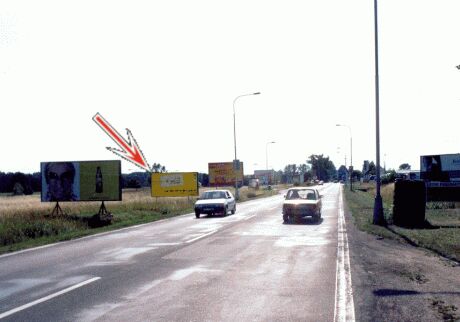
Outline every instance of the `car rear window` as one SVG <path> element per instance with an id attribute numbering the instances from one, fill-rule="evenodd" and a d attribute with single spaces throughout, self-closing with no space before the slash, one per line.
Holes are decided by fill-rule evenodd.
<path id="1" fill-rule="evenodd" d="M 289 190 L 286 196 L 286 199 L 289 200 L 301 199 L 310 200 L 316 200 L 316 195 L 313 189 L 296 189 L 294 190 Z"/>

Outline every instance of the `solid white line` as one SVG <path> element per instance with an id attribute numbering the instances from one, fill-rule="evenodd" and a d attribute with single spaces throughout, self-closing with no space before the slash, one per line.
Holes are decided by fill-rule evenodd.
<path id="1" fill-rule="evenodd" d="M 244 219 L 245 221 L 250 219 L 256 216 L 256 214 L 252 214 L 254 215 L 249 216 Z"/>
<path id="2" fill-rule="evenodd" d="M 53 294 L 47 296 L 37 300 L 29 303 L 8 311 L 0 314 L 0 319 L 4 318 L 13 314 L 19 312 L 28 308 L 56 297 L 71 291 L 88 284 L 100 279 L 100 277 L 95 277 L 93 278 L 88 280 L 77 284 Z"/>
<path id="3" fill-rule="evenodd" d="M 213 234 L 219 230 L 214 230 L 210 232 L 203 235 L 201 235 L 190 240 L 184 242 L 186 243 L 190 243 L 203 238 L 212 234 Z"/>
<path id="4" fill-rule="evenodd" d="M 341 187 L 339 193 L 338 240 L 337 260 L 336 281 L 336 288 L 334 322 L 343 321 L 355 321 L 355 314 L 353 296 L 351 277 L 351 271 L 349 253 L 348 240 L 346 230 L 346 225 L 344 215 L 342 191 Z"/>

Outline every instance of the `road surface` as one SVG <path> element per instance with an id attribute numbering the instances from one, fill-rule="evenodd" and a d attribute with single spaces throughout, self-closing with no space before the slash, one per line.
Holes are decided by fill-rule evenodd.
<path id="1" fill-rule="evenodd" d="M 281 212 L 283 196 L 279 195 L 238 204 L 236 215 L 195 218 L 194 214 L 187 215 L 22 252 L 0 256 L 0 320 L 5 321 L 314 321 L 354 320 L 346 242 L 346 231 L 341 225 L 341 201 L 339 184 L 327 184 L 318 188 L 323 196 L 322 220 L 318 223 L 308 220 L 306 224 L 283 224 Z"/>

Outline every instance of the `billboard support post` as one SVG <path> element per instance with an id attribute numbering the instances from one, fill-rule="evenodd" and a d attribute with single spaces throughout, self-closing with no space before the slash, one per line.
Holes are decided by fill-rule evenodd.
<path id="1" fill-rule="evenodd" d="M 63 215 L 62 216 L 66 215 L 63 211 L 59 204 L 59 202 L 56 202 L 56 204 L 51 214 L 52 217 L 59 216 Z"/>
<path id="2" fill-rule="evenodd" d="M 107 210 L 105 206 L 104 201 L 102 201 L 102 203 L 99 209 L 98 214 L 99 217 L 106 216 L 110 214 Z"/>

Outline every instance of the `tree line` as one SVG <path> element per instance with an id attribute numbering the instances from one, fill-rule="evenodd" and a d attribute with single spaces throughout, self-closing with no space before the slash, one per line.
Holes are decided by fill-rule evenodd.
<path id="1" fill-rule="evenodd" d="M 41 172 L 37 172 L 30 174 L 19 172 L 7 172 L 9 173 L 0 172 L 0 193 L 10 193 L 16 195 L 30 195 L 36 192 L 41 192 L 42 182 Z M 150 187 L 151 181 L 151 174 L 147 172 L 135 172 L 127 174 L 121 174 L 121 188 L 133 188 Z M 166 167 L 158 163 L 154 163 L 152 168 L 153 172 L 166 172 Z"/>

